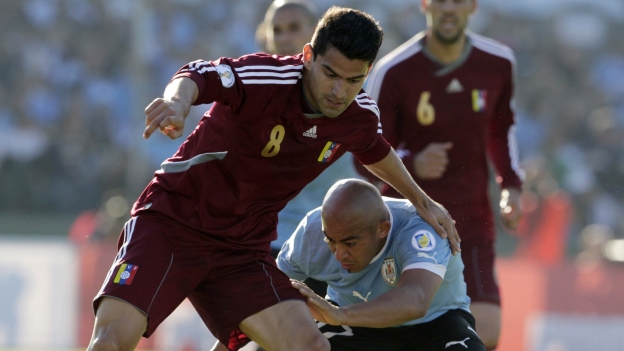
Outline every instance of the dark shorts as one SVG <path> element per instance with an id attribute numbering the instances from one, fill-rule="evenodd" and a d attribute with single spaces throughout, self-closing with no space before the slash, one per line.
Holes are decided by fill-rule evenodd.
<path id="1" fill-rule="evenodd" d="M 122 231 L 118 245 L 119 251 L 103 285 L 93 304 L 96 312 L 102 297 L 106 296 L 124 300 L 148 316 L 148 326 L 144 336 L 149 337 L 163 320 L 171 314 L 184 299 L 188 298 L 212 333 L 233 351 L 243 346 L 250 340 L 239 329 L 239 324 L 248 317 L 282 301 L 294 299 L 305 301 L 304 297 L 292 287 L 289 278 L 279 270 L 269 252 L 233 249 L 215 238 L 189 228 L 162 215 L 151 213 L 145 213 L 128 221 Z"/>
<path id="2" fill-rule="evenodd" d="M 495 255 L 494 241 L 487 238 L 480 238 L 476 240 L 462 240 L 461 245 L 462 250 L 461 255 L 465 267 L 463 272 L 465 281 L 467 286 L 467 295 L 471 298 L 471 302 L 485 302 L 495 304 L 500 306 L 500 293 L 494 269 Z"/>
<path id="3" fill-rule="evenodd" d="M 475 332 L 475 320 L 471 314 L 461 309 L 449 311 L 431 322 L 410 326 L 390 328 L 372 328 L 337 326 L 323 325 L 319 322 L 320 330 L 330 341 L 332 351 L 377 351 L 381 350 L 388 351 L 460 351 L 486 351 L 485 347 Z"/>

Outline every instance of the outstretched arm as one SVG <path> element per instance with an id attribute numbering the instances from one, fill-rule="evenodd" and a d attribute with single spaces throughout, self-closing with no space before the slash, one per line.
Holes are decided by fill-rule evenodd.
<path id="1" fill-rule="evenodd" d="M 333 325 L 344 325 L 377 328 L 382 328 L 394 326 L 416 319 L 421 318 L 425 315 L 433 297 L 442 282 L 442 278 L 433 272 L 423 269 L 410 269 L 402 273 L 396 288 L 381 295 L 370 301 L 342 307 L 338 307 L 331 304 L 326 300 L 315 294 L 304 283 L 293 281 L 293 287 L 297 288 L 302 294 L 308 298 L 308 306 L 314 318 L 322 322 Z"/>
<path id="2" fill-rule="evenodd" d="M 459 243 L 461 241 L 455 227 L 454 222 L 445 208 L 431 199 L 415 182 L 394 150 L 392 148 L 389 153 L 385 158 L 378 162 L 365 167 L 379 178 L 392 186 L 413 204 L 421 218 L 432 226 L 439 235 L 443 238 L 447 238 L 447 234 L 453 254 L 460 252 Z"/>
<path id="3" fill-rule="evenodd" d="M 168 84 L 162 98 L 157 98 L 145 109 L 146 117 L 146 128 L 143 135 L 145 139 L 149 138 L 156 128 L 173 140 L 183 135 L 184 122 L 190 110 L 191 104 L 197 100 L 199 90 L 197 85 L 191 78 L 181 77 L 175 79 Z"/>

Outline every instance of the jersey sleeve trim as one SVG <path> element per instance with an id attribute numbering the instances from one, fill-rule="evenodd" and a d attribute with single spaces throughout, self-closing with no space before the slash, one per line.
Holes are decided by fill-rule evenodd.
<path id="1" fill-rule="evenodd" d="M 173 173 L 182 172 L 188 170 L 191 166 L 207 162 L 214 160 L 221 160 L 227 155 L 227 151 L 222 152 L 206 153 L 197 155 L 190 159 L 181 161 L 172 161 L 168 160 L 164 161 L 161 165 L 161 169 L 155 172 L 158 173 Z"/>
<path id="2" fill-rule="evenodd" d="M 367 109 L 373 112 L 378 118 L 378 120 L 380 116 L 380 112 L 378 107 L 375 101 L 370 98 L 367 93 L 362 93 L 358 95 L 357 96 L 355 100 L 360 107 Z M 378 128 L 378 133 L 381 133 L 381 124 L 379 121 Z"/>
<path id="3" fill-rule="evenodd" d="M 280 84 L 284 85 L 291 84 L 297 84 L 298 80 L 302 78 L 302 73 L 303 65 L 272 66 L 264 65 L 250 65 L 248 66 L 236 67 L 234 68 L 240 78 L 243 84 Z"/>
<path id="4" fill-rule="evenodd" d="M 509 186 L 514 186 L 520 189 L 525 178 L 525 173 L 520 166 L 519 155 L 519 150 L 516 135 L 516 125 L 514 124 L 509 128 L 508 135 L 508 142 L 509 154 L 511 162 L 511 166 L 515 173 L 519 181 L 509 181 L 509 185 L 507 182 L 503 182 L 503 188 L 507 188 Z"/>
<path id="5" fill-rule="evenodd" d="M 405 266 L 402 272 L 404 272 L 411 269 L 422 269 L 427 270 L 439 276 L 440 276 L 443 280 L 446 272 L 446 267 L 442 265 L 425 262 L 416 262 Z"/>

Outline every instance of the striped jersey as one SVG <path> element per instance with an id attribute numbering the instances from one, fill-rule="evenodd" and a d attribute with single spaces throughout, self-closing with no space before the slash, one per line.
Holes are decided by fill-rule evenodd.
<path id="1" fill-rule="evenodd" d="M 395 149 L 414 178 L 428 195 L 445 206 L 456 221 L 462 239 L 469 239 L 474 234 L 468 228 L 476 223 L 488 223 L 489 233 L 474 233 L 494 238 L 492 214 L 487 190 L 489 176 L 488 157 L 492 161 L 497 175 L 496 180 L 503 187 L 521 187 L 521 177 L 515 133 L 514 101 L 513 96 L 514 85 L 515 59 L 511 49 L 495 41 L 473 33 L 468 33 L 466 46 L 462 55 L 456 62 L 446 65 L 439 62 L 425 49 L 425 33 L 420 33 L 380 60 L 371 73 L 367 85 L 367 90 L 377 102 L 380 109 L 384 136 Z M 448 152 L 449 161 L 446 171 L 440 179 L 426 180 L 419 178 L 413 170 L 413 157 L 433 142 L 441 143 L 452 142 L 454 146 Z M 386 186 L 383 195 L 401 197 L 393 188 Z"/>
<path id="2" fill-rule="evenodd" d="M 277 258 L 278 267 L 293 279 L 303 280 L 309 277 L 329 283 L 326 298 L 343 306 L 370 301 L 387 292 L 395 289 L 402 273 L 410 269 L 424 269 L 440 276 L 444 280 L 434 296 L 424 317 L 401 324 L 410 325 L 428 322 L 435 319 L 450 310 L 461 308 L 469 312 L 470 299 L 466 294 L 466 286 L 463 275 L 463 264 L 460 255 L 452 256 L 447 240 L 442 240 L 435 232 L 432 227 L 421 219 L 409 201 L 384 197 L 384 201 L 389 211 L 391 226 L 385 245 L 366 268 L 356 273 L 348 273 L 335 258 L 324 238 L 321 221 L 321 207 L 309 212 L 294 233 L 284 244 Z"/>
<path id="3" fill-rule="evenodd" d="M 144 210 L 159 212 L 238 248 L 269 250 L 270 241 L 276 238 L 277 213 L 310 182 L 346 152 L 350 151 L 364 164 L 376 163 L 388 154 L 390 147 L 382 136 L 378 110 L 374 101 L 362 90 L 346 110 L 338 117 L 313 116 L 303 92 L 302 79 L 303 68 L 302 55 L 282 57 L 259 54 L 252 54 L 236 59 L 224 58 L 214 61 L 194 61 L 182 67 L 172 78 L 187 77 L 195 81 L 200 91 L 195 105 L 214 103 L 195 129 L 175 154 L 164 162 L 133 207 L 133 216 Z"/>

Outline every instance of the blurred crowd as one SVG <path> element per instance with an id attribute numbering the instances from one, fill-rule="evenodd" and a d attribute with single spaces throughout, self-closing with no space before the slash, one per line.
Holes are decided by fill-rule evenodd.
<path id="1" fill-rule="evenodd" d="M 0 0 L 0 152 L 0 213 L 37 213 L 75 215 L 87 210 L 110 211 L 116 218 L 127 219 L 127 210 L 164 158 L 171 156 L 183 140 L 170 141 L 160 134 L 143 141 L 144 107 L 160 94 L 174 72 L 189 60 L 234 57 L 261 50 L 254 36 L 270 0 L 201 0 Z M 598 230 L 600 238 L 624 238 L 624 54 L 624 1 L 537 1 L 482 0 L 470 29 L 504 43 L 514 49 L 517 59 L 517 129 L 522 163 L 527 175 L 523 202 L 526 218 L 516 234 L 519 254 L 548 239 L 559 246 L 560 257 L 578 253 L 581 234 Z M 372 14 L 384 28 L 385 36 L 380 58 L 425 27 L 418 0 L 321 0 L 314 1 L 320 12 L 333 4 L 358 8 Z M 193 108 L 186 130 L 188 135 L 205 110 L 206 106 Z M 118 207 L 108 205 L 112 193 Z"/>

